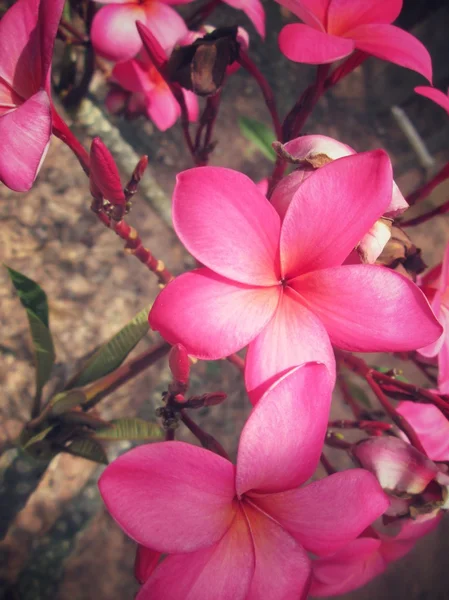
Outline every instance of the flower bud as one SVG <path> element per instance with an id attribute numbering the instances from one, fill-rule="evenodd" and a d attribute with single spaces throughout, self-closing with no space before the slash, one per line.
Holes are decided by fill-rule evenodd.
<path id="1" fill-rule="evenodd" d="M 94 198 L 102 197 L 108 200 L 112 205 L 121 206 L 125 205 L 125 196 L 120 179 L 119 171 L 111 154 L 105 145 L 99 137 L 95 137 L 92 141 L 90 155 L 90 189 Z"/>
<path id="2" fill-rule="evenodd" d="M 172 373 L 174 380 L 183 384 L 187 384 L 189 379 L 190 367 L 189 358 L 186 349 L 181 344 L 177 344 L 171 348 L 169 355 L 169 367 Z"/>

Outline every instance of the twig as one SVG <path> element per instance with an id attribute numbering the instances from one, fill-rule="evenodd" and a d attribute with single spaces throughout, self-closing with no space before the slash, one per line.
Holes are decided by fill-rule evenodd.
<path id="1" fill-rule="evenodd" d="M 226 358 L 229 362 L 235 366 L 242 372 L 244 372 L 245 364 L 244 360 L 241 357 L 234 353 L 234 354 L 227 356 Z"/>
<path id="2" fill-rule="evenodd" d="M 229 456 L 221 445 L 214 437 L 207 433 L 202 430 L 189 416 L 184 410 L 181 410 L 181 420 L 186 426 L 200 442 L 203 447 L 229 460 Z"/>
<path id="3" fill-rule="evenodd" d="M 431 180 L 407 196 L 406 199 L 409 205 L 412 206 L 417 202 L 427 197 L 437 186 L 448 178 L 449 178 L 449 161 Z"/>
<path id="4" fill-rule="evenodd" d="M 445 203 L 435 208 L 424 214 L 414 218 L 407 220 L 398 222 L 401 227 L 409 227 L 418 225 L 423 223 L 431 219 L 436 216 L 445 214 L 449 212 L 449 199 Z"/>

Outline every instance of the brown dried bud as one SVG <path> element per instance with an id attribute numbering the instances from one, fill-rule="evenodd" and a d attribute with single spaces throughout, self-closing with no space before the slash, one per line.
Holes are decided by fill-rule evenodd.
<path id="1" fill-rule="evenodd" d="M 416 280 L 416 276 L 423 272 L 426 267 L 421 255 L 421 249 L 416 247 L 406 233 L 398 225 L 393 225 L 390 239 L 387 243 L 383 251 L 377 260 L 376 263 L 398 271 L 414 281 Z"/>
<path id="2" fill-rule="evenodd" d="M 168 62 L 167 72 L 171 81 L 179 83 L 183 88 L 191 90 L 196 94 L 202 96 L 213 95 L 219 90 L 223 83 L 227 67 L 238 59 L 240 46 L 237 40 L 238 27 L 226 27 L 217 29 L 187 46 L 179 46 L 174 49 Z"/>

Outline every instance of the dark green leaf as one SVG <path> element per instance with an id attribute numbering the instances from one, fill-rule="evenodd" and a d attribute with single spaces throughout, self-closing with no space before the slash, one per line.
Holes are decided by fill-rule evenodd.
<path id="1" fill-rule="evenodd" d="M 64 451 L 76 456 L 82 457 L 101 464 L 108 464 L 107 456 L 103 447 L 100 443 L 93 439 L 89 438 L 75 438 L 68 446 L 64 448 Z"/>
<path id="2" fill-rule="evenodd" d="M 112 428 L 100 429 L 95 432 L 95 438 L 103 440 L 116 440 L 149 441 L 162 439 L 164 435 L 162 430 L 157 424 L 145 421 L 138 418 L 124 418 L 111 421 Z"/>
<path id="3" fill-rule="evenodd" d="M 69 391 L 60 393 L 56 395 L 51 399 L 50 403 L 52 407 L 50 414 L 54 416 L 56 415 L 60 415 L 82 404 L 87 401 L 86 395 L 83 391 L 78 389 L 74 389 Z"/>
<path id="4" fill-rule="evenodd" d="M 36 363 L 36 395 L 39 396 L 43 387 L 48 380 L 50 376 L 55 357 L 52 337 L 49 328 L 49 323 L 48 306 L 46 294 L 38 284 L 24 275 L 8 267 L 6 267 L 22 304 L 26 309 L 31 332 Z"/>
<path id="5" fill-rule="evenodd" d="M 54 425 L 51 425 L 38 433 L 27 439 L 23 444 L 23 449 L 27 449 L 34 444 L 35 444 L 44 440 L 48 434 L 54 427 Z"/>
<path id="6" fill-rule="evenodd" d="M 81 387 L 99 379 L 113 371 L 121 365 L 128 355 L 149 330 L 148 320 L 149 306 L 138 313 L 135 317 L 107 342 L 98 349 L 89 359 L 78 374 L 71 380 L 68 388 Z"/>
<path id="7" fill-rule="evenodd" d="M 276 154 L 272 147 L 272 144 L 275 140 L 275 136 L 271 128 L 270 128 L 264 124 L 252 119 L 245 117 L 239 117 L 239 126 L 242 134 L 260 150 L 265 157 L 274 162 L 276 159 Z"/>

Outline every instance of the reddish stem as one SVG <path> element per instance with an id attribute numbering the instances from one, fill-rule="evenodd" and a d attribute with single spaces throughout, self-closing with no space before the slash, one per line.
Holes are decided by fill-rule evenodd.
<path id="1" fill-rule="evenodd" d="M 431 180 L 407 196 L 406 199 L 410 206 L 425 198 L 441 183 L 449 177 L 449 161 Z"/>
<path id="2" fill-rule="evenodd" d="M 184 410 L 181 410 L 181 420 L 186 426 L 200 442 L 203 447 L 229 460 L 229 456 L 221 445 L 214 437 L 207 433 L 202 430 L 200 426 L 195 423 Z"/>
<path id="3" fill-rule="evenodd" d="M 339 371 L 337 378 L 338 384 L 342 393 L 344 400 L 351 410 L 355 418 L 359 419 L 362 412 L 361 408 L 358 405 L 351 393 L 345 377 Z"/>
<path id="4" fill-rule="evenodd" d="M 427 221 L 431 219 L 436 216 L 445 214 L 449 212 L 449 200 L 443 204 L 435 208 L 424 214 L 414 218 L 407 220 L 398 222 L 401 227 L 409 227 L 418 225 Z"/>
<path id="5" fill-rule="evenodd" d="M 57 112 L 52 104 L 52 130 L 53 134 L 64 142 L 72 151 L 78 159 L 86 175 L 89 176 L 90 166 L 89 154 L 85 148 L 71 131 L 65 122 Z"/>
<path id="6" fill-rule="evenodd" d="M 244 371 L 245 363 L 243 359 L 239 356 L 237 354 L 233 354 L 226 357 L 228 361 L 229 362 L 235 366 L 243 373 Z"/>
<path id="7" fill-rule="evenodd" d="M 322 464 L 328 475 L 331 475 L 337 472 L 337 469 L 333 466 L 323 452 L 320 457 L 320 460 Z"/>
<path id="8" fill-rule="evenodd" d="M 332 428 L 343 429 L 359 429 L 363 430 L 376 429 L 383 431 L 389 431 L 392 427 L 391 423 L 386 423 L 382 421 L 362 420 L 357 420 L 337 419 L 339 420 L 329 421 L 328 427 Z"/>

